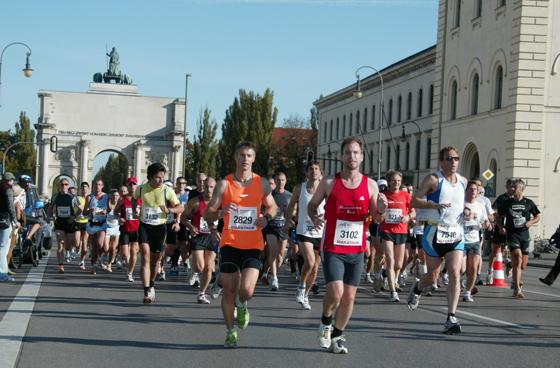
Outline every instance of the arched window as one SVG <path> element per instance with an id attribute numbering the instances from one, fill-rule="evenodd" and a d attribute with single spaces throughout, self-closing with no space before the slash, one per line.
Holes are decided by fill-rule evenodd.
<path id="1" fill-rule="evenodd" d="M 473 76 L 471 87 L 471 115 L 475 115 L 478 114 L 478 110 L 479 88 L 479 77 L 477 73 Z"/>
<path id="2" fill-rule="evenodd" d="M 502 66 L 498 66 L 495 73 L 494 84 L 494 109 L 498 109 L 502 108 L 503 88 L 503 70 Z"/>
<path id="3" fill-rule="evenodd" d="M 356 134 L 359 134 L 360 132 L 360 111 L 358 111 L 360 110 L 356 111 Z"/>
<path id="4" fill-rule="evenodd" d="M 407 98 L 407 111 L 406 118 L 407 120 L 411 120 L 412 108 L 412 94 L 413 93 L 409 92 Z"/>
<path id="5" fill-rule="evenodd" d="M 389 126 L 392 122 L 393 108 L 393 102 L 392 97 L 390 100 L 389 98 L 388 111 L 388 115 L 387 120 Z"/>
<path id="6" fill-rule="evenodd" d="M 431 86 L 430 84 L 429 95 L 429 108 L 428 112 L 430 115 L 433 114 L 434 93 L 434 88 L 433 83 Z"/>
<path id="7" fill-rule="evenodd" d="M 376 110 L 376 106 L 374 105 L 372 105 L 371 122 L 371 130 L 374 130 L 375 128 L 375 122 Z"/>
<path id="8" fill-rule="evenodd" d="M 417 117 L 421 117 L 423 113 L 422 109 L 423 105 L 423 90 L 421 87 L 418 92 L 418 100 L 417 113 Z"/>
<path id="9" fill-rule="evenodd" d="M 368 112 L 367 108 L 364 108 L 363 117 L 363 132 L 366 132 L 367 130 L 367 120 Z"/>
<path id="10" fill-rule="evenodd" d="M 336 139 L 339 139 L 339 134 L 340 130 L 339 132 L 340 124 L 339 117 L 337 117 L 336 120 L 336 132 L 335 130 L 336 135 Z"/>
<path id="11" fill-rule="evenodd" d="M 458 87 L 457 82 L 455 79 L 452 83 L 450 94 L 450 120 L 455 120 L 457 117 L 457 101 Z"/>
<path id="12" fill-rule="evenodd" d="M 402 120 L 402 96 L 400 95 L 398 96 L 397 111 L 397 122 L 401 122 Z"/>

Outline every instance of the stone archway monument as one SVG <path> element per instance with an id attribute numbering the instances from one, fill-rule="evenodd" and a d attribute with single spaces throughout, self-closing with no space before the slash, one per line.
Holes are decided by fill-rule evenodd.
<path id="1" fill-rule="evenodd" d="M 182 175 L 183 164 L 185 100 L 178 98 L 141 96 L 136 85 L 129 84 L 132 78 L 112 78 L 110 68 L 100 81 L 98 72 L 86 92 L 73 92 L 42 90 L 38 93 L 40 104 L 39 118 L 36 126 L 38 142 L 47 142 L 54 135 L 58 140 L 58 149 L 56 153 L 50 152 L 48 144 L 41 144 L 38 153 L 37 177 L 40 194 L 51 194 L 53 181 L 62 174 L 73 178 L 77 183 L 92 180 L 93 159 L 102 151 L 112 150 L 122 153 L 129 162 L 129 175 L 135 176 L 141 181 L 145 180 L 147 166 L 153 162 L 161 162 L 168 168 L 168 177 L 173 178 Z"/>

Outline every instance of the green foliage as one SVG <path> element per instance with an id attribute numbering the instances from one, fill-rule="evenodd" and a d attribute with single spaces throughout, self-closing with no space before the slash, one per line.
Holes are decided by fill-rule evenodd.
<path id="1" fill-rule="evenodd" d="M 34 144 L 27 143 L 25 144 L 19 144 L 11 148 L 6 159 L 6 167 L 5 171 L 9 171 L 13 173 L 17 176 L 24 174 L 29 175 L 35 180 L 36 148 Z M 15 125 L 15 132 L 8 131 L 0 132 L 0 145 L 4 150 L 10 145 L 17 142 L 35 142 L 35 131 L 31 128 L 31 124 L 29 119 L 24 112 L 20 112 L 19 120 Z"/>
<path id="2" fill-rule="evenodd" d="M 216 139 L 217 127 L 217 123 L 215 119 L 211 119 L 211 112 L 207 107 L 201 113 L 197 124 L 198 128 L 198 133 L 194 140 L 193 147 L 192 156 L 194 164 L 194 174 L 202 172 L 206 173 L 207 175 L 215 178 L 217 170 L 216 160 L 218 153 L 218 143 Z M 194 176 L 188 176 L 189 179 L 194 179 Z"/>
<path id="3" fill-rule="evenodd" d="M 273 106 L 273 92 L 269 89 L 265 90 L 263 97 L 251 91 L 247 92 L 242 89 L 226 112 L 226 116 L 222 125 L 222 138 L 219 145 L 219 155 L 220 159 L 219 172 L 220 176 L 224 177 L 234 169 L 234 151 L 237 144 L 243 141 L 250 141 L 255 144 L 257 151 L 256 160 L 253 166 L 253 171 L 261 175 L 266 176 L 270 174 L 269 169 L 269 161 L 272 132 L 275 126 L 278 112 L 277 108 Z"/>
<path id="4" fill-rule="evenodd" d="M 110 155 L 105 165 L 99 169 L 93 180 L 102 179 L 104 183 L 104 187 L 103 191 L 107 192 L 111 189 L 118 189 L 121 185 L 125 184 L 128 177 L 128 162 L 124 156 L 116 153 Z"/>
<path id="5" fill-rule="evenodd" d="M 185 171 L 183 175 L 186 179 L 192 182 L 192 178 L 194 178 L 196 174 L 196 164 L 194 160 L 194 144 L 186 137 L 185 144 Z"/>

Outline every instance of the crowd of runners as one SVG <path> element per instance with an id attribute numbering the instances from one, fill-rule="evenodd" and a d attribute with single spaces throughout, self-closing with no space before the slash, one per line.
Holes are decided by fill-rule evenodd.
<path id="1" fill-rule="evenodd" d="M 64 274 L 66 264 L 76 258 L 80 268 L 92 274 L 123 269 L 123 281 L 134 283 L 139 276 L 143 289 L 142 301 L 147 304 L 156 302 L 156 282 L 186 271 L 188 285 L 199 288 L 197 303 L 207 304 L 221 295 L 221 306 L 226 327 L 225 348 L 237 347 L 239 329 L 246 329 L 250 321 L 249 304 L 259 280 L 273 291 L 280 289 L 279 272 L 287 263 L 297 287 L 293 302 L 310 311 L 309 294 L 325 288 L 318 340 L 321 347 L 335 353 L 348 353 L 343 333 L 351 317 L 358 286 L 371 284 L 372 293 L 386 292 L 390 301 L 398 304 L 404 296 L 408 309 L 416 311 L 422 297 L 441 287 L 447 288 L 448 314 L 442 331 L 447 334 L 460 334 L 461 326 L 455 314 L 460 301 L 472 303 L 480 285 L 492 283 L 494 259 L 500 249 L 504 252 L 514 298 L 524 298 L 522 273 L 527 263 L 530 228 L 540 220 L 539 210 L 533 201 L 523 196 L 525 185 L 521 179 L 508 179 L 505 192 L 491 205 L 478 178 L 465 179 L 457 172 L 460 158 L 455 147 L 445 147 L 439 153 L 439 170 L 422 180 L 417 190 L 403 184 L 401 172 L 391 171 L 377 182 L 359 172 L 364 156 L 361 139 L 350 137 L 341 142 L 342 170 L 333 177 L 323 176 L 319 161 L 307 162 L 305 180 L 294 187 L 292 192 L 286 190 L 287 175 L 278 172 L 271 181 L 254 173 L 251 167 L 258 153 L 251 142 L 240 143 L 235 150 L 235 168 L 224 179 L 218 180 L 201 173 L 195 178 L 196 190 L 191 189 L 185 177 L 176 178 L 174 183 L 166 179 L 166 167 L 159 163 L 150 164 L 144 183 L 131 176 L 125 185 L 105 191 L 102 180 L 81 183 L 74 194 L 67 179 L 62 179 L 49 209 L 58 242 L 58 272 Z M 485 278 L 481 254 L 483 244 L 492 244 Z M 324 276 L 320 285 L 317 277 L 321 264 Z M 410 292 L 403 296 L 403 289 L 408 283 Z"/>

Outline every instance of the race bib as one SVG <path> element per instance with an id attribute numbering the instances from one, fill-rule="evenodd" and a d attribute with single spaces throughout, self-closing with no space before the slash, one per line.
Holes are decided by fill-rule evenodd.
<path id="1" fill-rule="evenodd" d="M 472 226 L 465 226 L 464 228 L 464 232 L 465 242 L 468 243 L 476 243 L 480 241 L 480 234 L 479 227 L 475 225 L 470 225 Z"/>
<path id="2" fill-rule="evenodd" d="M 130 207 L 125 209 L 125 218 L 128 222 L 129 221 L 134 219 L 133 213 L 133 209 Z"/>
<path id="3" fill-rule="evenodd" d="M 525 228 L 526 220 L 526 218 L 524 217 L 514 217 L 513 219 L 513 223 L 515 228 Z"/>
<path id="4" fill-rule="evenodd" d="M 305 226 L 305 236 L 313 238 L 321 237 L 322 233 L 322 228 L 317 229 L 309 217 L 306 219 Z"/>
<path id="5" fill-rule="evenodd" d="M 270 221 L 269 225 L 272 227 L 280 228 L 284 226 L 285 222 L 285 220 L 283 219 L 274 219 Z"/>
<path id="6" fill-rule="evenodd" d="M 402 219 L 402 209 L 392 208 L 388 208 L 385 212 L 385 222 L 388 224 L 397 224 L 401 223 Z"/>
<path id="7" fill-rule="evenodd" d="M 462 239 L 462 236 L 460 227 L 458 224 L 450 225 L 441 224 L 437 226 L 437 243 L 444 244 L 450 244 L 458 242 Z"/>
<path id="8" fill-rule="evenodd" d="M 256 231 L 257 229 L 256 223 L 257 217 L 257 207 L 238 207 L 237 211 L 230 214 L 229 219 L 229 229 L 241 231 Z"/>
<path id="9" fill-rule="evenodd" d="M 361 221 L 347 221 L 338 219 L 336 223 L 336 227 L 334 239 L 334 244 L 341 246 L 363 246 L 363 239 L 364 223 Z"/>
<path id="10" fill-rule="evenodd" d="M 58 206 L 57 209 L 57 217 L 60 218 L 69 218 L 71 215 L 71 208 L 68 206 Z"/>
<path id="11" fill-rule="evenodd" d="M 146 224 L 153 225 L 160 225 L 161 223 L 160 221 L 161 217 L 162 211 L 160 208 L 156 208 L 144 207 L 143 210 L 142 222 Z"/>

